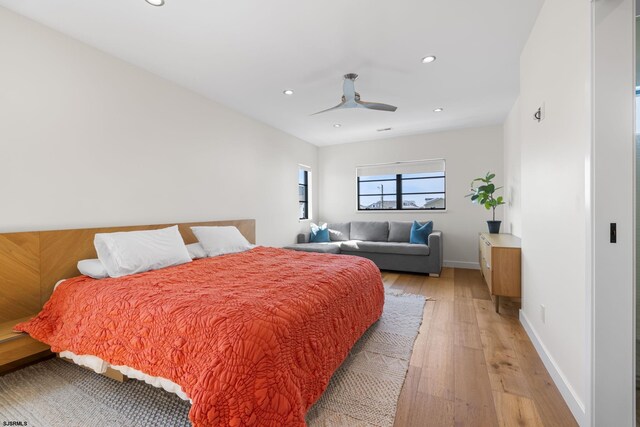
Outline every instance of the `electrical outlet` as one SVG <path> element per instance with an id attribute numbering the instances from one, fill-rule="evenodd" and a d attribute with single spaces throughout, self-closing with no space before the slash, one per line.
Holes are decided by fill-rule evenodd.
<path id="1" fill-rule="evenodd" d="M 542 323 L 545 324 L 546 322 L 546 306 L 543 304 L 541 304 L 540 307 L 540 314 Z"/>

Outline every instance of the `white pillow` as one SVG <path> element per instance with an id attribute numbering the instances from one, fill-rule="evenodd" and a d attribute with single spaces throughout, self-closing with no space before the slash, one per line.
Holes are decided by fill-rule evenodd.
<path id="1" fill-rule="evenodd" d="M 327 223 L 322 223 L 324 224 L 320 225 L 314 223 L 310 223 L 310 228 L 311 230 L 314 234 L 318 234 L 316 233 L 321 230 L 327 229 Z"/>
<path id="2" fill-rule="evenodd" d="M 119 277 L 186 263 L 192 260 L 176 225 L 168 228 L 156 230 L 109 233 L 99 233 L 95 235 L 94 244 L 100 260 L 111 277 Z"/>
<path id="3" fill-rule="evenodd" d="M 54 291 L 56 290 L 58 286 L 62 284 L 66 279 L 62 279 L 57 282 L 56 283 L 54 286 Z"/>
<path id="4" fill-rule="evenodd" d="M 78 262 L 77 267 L 80 273 L 87 276 L 91 277 L 95 279 L 101 279 L 109 277 L 107 270 L 99 259 L 86 259 Z"/>
<path id="5" fill-rule="evenodd" d="M 186 246 L 188 251 L 191 258 L 192 259 L 206 258 L 207 257 L 207 253 L 206 252 L 200 243 L 195 243 L 187 245 Z"/>
<path id="6" fill-rule="evenodd" d="M 191 227 L 196 237 L 206 252 L 209 257 L 216 256 L 225 254 L 242 252 L 255 247 L 249 243 L 236 227 L 232 226 L 203 226 L 201 227 Z"/>

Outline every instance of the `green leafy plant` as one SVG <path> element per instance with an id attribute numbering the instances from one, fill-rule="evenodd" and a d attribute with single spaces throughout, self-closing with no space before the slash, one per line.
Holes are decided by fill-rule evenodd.
<path id="1" fill-rule="evenodd" d="M 502 196 L 494 197 L 494 193 L 503 187 L 497 187 L 491 182 L 496 175 L 488 171 L 486 175 L 487 176 L 474 179 L 471 183 L 471 193 L 466 195 L 465 197 L 470 197 L 472 202 L 483 206 L 488 210 L 493 209 L 492 215 L 493 221 L 495 221 L 495 210 L 497 206 L 505 204 L 505 202 Z M 476 187 L 477 183 L 481 184 Z"/>

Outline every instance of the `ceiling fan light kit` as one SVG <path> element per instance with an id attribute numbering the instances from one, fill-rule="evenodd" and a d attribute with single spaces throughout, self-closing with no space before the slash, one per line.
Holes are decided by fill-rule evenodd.
<path id="1" fill-rule="evenodd" d="M 362 108 L 372 110 L 393 112 L 397 111 L 397 107 L 392 105 L 380 103 L 362 101 L 359 93 L 356 92 L 354 83 L 358 76 L 357 74 L 352 73 L 344 75 L 343 91 L 342 102 L 336 106 L 313 114 L 314 115 L 334 110 L 343 109 Z"/>

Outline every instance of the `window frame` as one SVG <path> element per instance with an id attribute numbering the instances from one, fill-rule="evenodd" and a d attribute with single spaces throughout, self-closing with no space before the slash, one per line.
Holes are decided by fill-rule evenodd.
<path id="1" fill-rule="evenodd" d="M 300 217 L 299 213 L 299 221 L 305 221 L 310 219 L 310 214 L 309 210 L 310 206 L 310 184 L 309 182 L 310 168 L 299 165 L 298 170 L 298 210 L 300 207 L 300 203 L 304 203 L 304 211 L 307 217 Z M 305 190 L 304 193 L 304 200 L 300 200 L 300 187 L 303 186 Z M 304 183 L 300 183 L 300 172 L 304 172 Z"/>
<path id="2" fill-rule="evenodd" d="M 375 165 L 360 166 L 356 168 L 356 183 L 357 189 L 356 194 L 357 213 L 366 212 L 443 212 L 447 210 L 447 194 L 446 163 L 445 159 L 430 159 L 426 160 L 399 162 Z M 378 180 L 362 180 L 358 173 L 358 169 L 374 166 L 380 166 L 407 165 L 433 162 L 440 161 L 443 163 L 443 170 L 440 175 L 429 177 L 417 177 L 403 178 L 403 173 L 395 174 L 395 178 L 382 179 Z M 443 207 L 421 208 L 404 208 L 403 200 L 403 196 L 418 195 L 428 195 L 431 194 L 443 194 Z M 414 180 L 423 180 L 426 179 L 443 179 L 443 191 L 433 192 L 411 192 L 403 193 L 402 185 L 403 181 Z M 384 198 L 392 195 L 395 199 L 395 208 L 386 209 L 382 208 L 371 209 L 361 208 L 361 197 L 370 197 L 373 196 L 382 196 L 384 205 Z M 372 194 L 360 192 L 361 182 L 386 182 L 395 183 L 395 192 L 387 194 Z"/>

